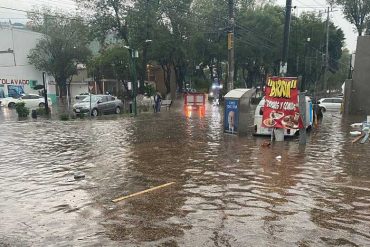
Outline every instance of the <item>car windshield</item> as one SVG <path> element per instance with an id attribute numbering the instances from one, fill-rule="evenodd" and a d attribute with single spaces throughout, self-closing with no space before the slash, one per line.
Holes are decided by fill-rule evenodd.
<path id="1" fill-rule="evenodd" d="M 93 95 L 91 97 L 91 102 L 95 102 L 99 100 L 100 98 L 101 100 L 101 97 Z M 90 97 L 87 97 L 83 99 L 82 102 L 90 102 Z"/>

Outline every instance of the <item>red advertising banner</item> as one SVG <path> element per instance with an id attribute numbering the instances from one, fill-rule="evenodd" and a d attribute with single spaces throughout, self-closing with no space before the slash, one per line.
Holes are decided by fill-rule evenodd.
<path id="1" fill-rule="evenodd" d="M 265 104 L 263 110 L 263 118 L 262 125 L 263 127 L 272 128 L 297 129 L 302 128 L 303 124 L 301 116 L 299 111 L 298 98 L 298 78 L 276 77 L 269 77 L 265 89 Z"/>

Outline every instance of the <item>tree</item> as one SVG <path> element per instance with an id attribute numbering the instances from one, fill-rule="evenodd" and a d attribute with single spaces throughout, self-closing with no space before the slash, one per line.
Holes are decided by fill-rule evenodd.
<path id="1" fill-rule="evenodd" d="M 38 70 L 43 71 L 53 76 L 60 89 L 60 97 L 65 96 L 67 81 L 71 79 L 73 75 L 77 73 L 77 64 L 86 62 L 90 52 L 87 46 L 89 42 L 88 37 L 88 29 L 81 17 L 77 16 L 71 16 L 54 12 L 54 13 L 49 10 L 31 12 L 33 13 L 28 16 L 33 22 L 33 30 L 44 34 L 43 38 L 38 43 L 35 48 L 31 50 L 28 56 L 29 62 L 35 66 Z"/>
<path id="2" fill-rule="evenodd" d="M 337 63 L 338 63 L 338 69 L 335 73 L 331 73 L 328 79 L 328 88 L 331 90 L 340 90 L 345 80 L 348 79 L 349 67 L 350 69 L 351 56 L 348 50 L 344 49 L 342 55 L 340 59 Z"/>
<path id="3" fill-rule="evenodd" d="M 328 2 L 332 4 L 334 3 L 339 5 L 343 7 L 343 12 L 347 20 L 355 26 L 359 36 L 362 36 L 364 32 L 367 27 L 367 22 L 369 21 L 370 13 L 370 0 L 329 0 Z"/>
<path id="4" fill-rule="evenodd" d="M 113 46 L 102 51 L 97 55 L 93 57 L 89 60 L 87 64 L 88 74 L 94 78 L 98 85 L 100 93 L 104 93 L 102 87 L 102 79 L 107 78 L 114 78 L 123 83 L 127 91 L 128 89 L 127 81 L 130 77 L 129 64 L 129 53 L 127 49 L 117 46 Z"/>

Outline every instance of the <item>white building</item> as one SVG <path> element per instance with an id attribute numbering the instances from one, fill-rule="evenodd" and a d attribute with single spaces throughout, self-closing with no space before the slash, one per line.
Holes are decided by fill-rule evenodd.
<path id="1" fill-rule="evenodd" d="M 8 97 L 16 96 L 22 93 L 39 93 L 32 88 L 36 85 L 43 85 L 42 71 L 37 70 L 33 65 L 29 64 L 28 57 L 31 49 L 35 48 L 40 39 L 43 37 L 43 34 L 24 29 L 15 28 L 11 26 L 0 25 L 0 98 L 10 96 Z M 87 77 L 85 68 L 78 68 L 78 74 L 72 78 L 70 89 L 72 98 L 79 93 L 88 92 L 88 84 L 85 80 Z M 58 88 L 53 77 L 51 76 L 46 76 L 46 82 L 48 90 L 48 95 L 52 100 L 55 103 L 58 92 L 57 93 Z"/>
<path id="2" fill-rule="evenodd" d="M 33 86 L 43 84 L 42 72 L 37 70 L 34 66 L 29 64 L 27 57 L 31 49 L 35 47 L 38 42 L 42 37 L 42 34 L 27 30 L 1 26 L 0 31 L 0 97 L 13 96 L 23 93 L 38 93 L 38 91 L 33 90 Z M 45 80 L 51 84 L 48 87 L 48 91 L 49 97 L 55 100 L 55 86 L 54 79 L 48 75 Z"/>

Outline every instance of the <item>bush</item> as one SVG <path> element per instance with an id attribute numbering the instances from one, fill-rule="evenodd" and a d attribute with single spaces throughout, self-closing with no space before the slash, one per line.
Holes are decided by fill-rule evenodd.
<path id="1" fill-rule="evenodd" d="M 150 97 L 155 95 L 155 89 L 153 85 L 148 84 L 144 86 L 144 91 L 147 96 Z"/>
<path id="2" fill-rule="evenodd" d="M 20 102 L 15 104 L 16 111 L 18 115 L 18 117 L 19 117 L 23 118 L 28 117 L 29 113 L 30 113 L 29 108 L 25 107 L 25 103 L 24 102 Z"/>
<path id="3" fill-rule="evenodd" d="M 38 108 L 36 109 L 37 115 L 42 116 L 46 115 L 46 111 L 45 108 Z M 50 113 L 50 108 L 49 111 Z"/>
<path id="4" fill-rule="evenodd" d="M 63 113 L 65 114 L 61 114 L 60 116 L 60 120 L 63 121 L 68 121 L 70 117 L 68 116 L 70 115 Z"/>

